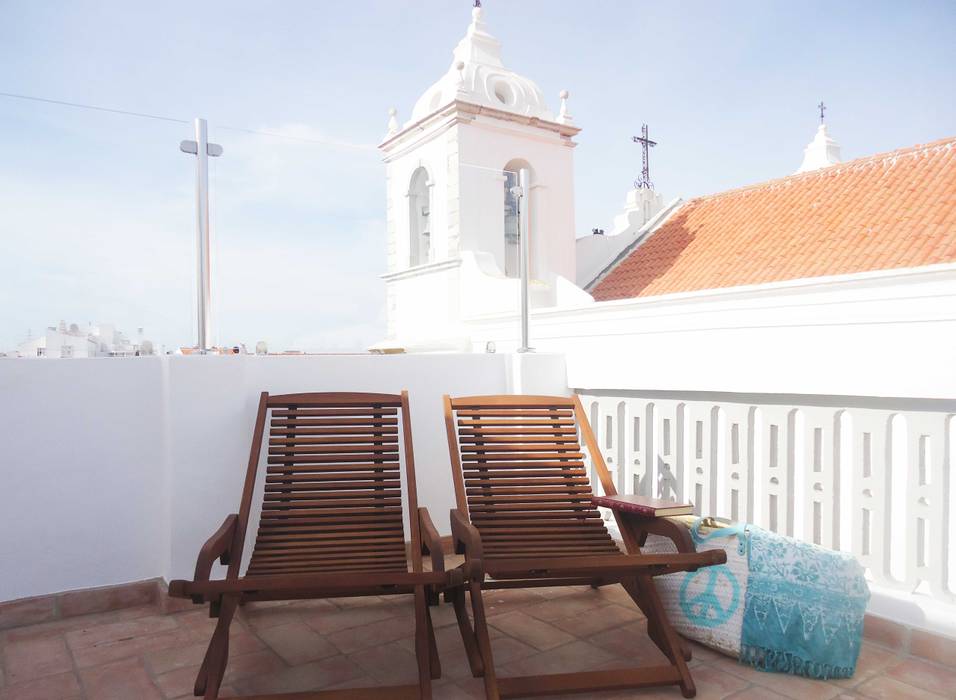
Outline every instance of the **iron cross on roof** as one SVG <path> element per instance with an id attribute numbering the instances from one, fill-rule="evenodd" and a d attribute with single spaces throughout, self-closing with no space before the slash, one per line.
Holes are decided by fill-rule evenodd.
<path id="1" fill-rule="evenodd" d="M 650 179 L 649 174 L 649 148 L 658 145 L 655 141 L 650 140 L 648 136 L 648 126 L 646 123 L 642 125 L 641 137 L 635 136 L 632 137 L 633 142 L 642 144 L 642 173 L 640 178 L 634 181 L 634 185 L 636 189 L 653 189 L 653 184 Z"/>
<path id="2" fill-rule="evenodd" d="M 820 112 L 820 121 L 822 125 L 824 122 L 824 114 L 826 107 L 826 106 L 822 100 L 817 106 Z"/>

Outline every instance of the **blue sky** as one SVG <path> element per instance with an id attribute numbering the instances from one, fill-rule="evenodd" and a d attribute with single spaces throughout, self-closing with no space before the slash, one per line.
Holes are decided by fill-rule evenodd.
<path id="1" fill-rule="evenodd" d="M 469 23 L 470 3 L 465 0 L 314 2 L 36 2 L 5 0 L 0 6 L 0 90 L 185 119 L 203 115 L 226 154 L 212 165 L 216 335 L 222 343 L 268 341 L 272 349 L 358 349 L 380 338 L 384 327 L 384 177 L 376 151 L 324 145 L 315 141 L 376 144 L 384 132 L 390 105 L 405 119 L 418 96 L 447 69 L 453 48 Z M 652 178 L 665 199 L 706 193 L 790 174 L 817 126 L 815 106 L 822 98 L 829 106 L 828 121 L 846 159 L 956 135 L 956 2 L 598 2 L 485 0 L 488 28 L 502 41 L 505 64 L 539 83 L 555 111 L 560 89 L 571 90 L 570 109 L 582 131 L 575 154 L 577 231 L 609 226 L 639 168 L 639 151 L 629 140 L 645 120 L 659 144 L 652 154 Z M 60 320 L 113 322 L 129 333 L 143 325 L 147 336 L 170 348 L 194 341 L 194 164 L 176 145 L 191 134 L 189 125 L 0 98 L 0 351 Z M 223 125 L 290 134 L 308 142 L 225 130 Z"/>

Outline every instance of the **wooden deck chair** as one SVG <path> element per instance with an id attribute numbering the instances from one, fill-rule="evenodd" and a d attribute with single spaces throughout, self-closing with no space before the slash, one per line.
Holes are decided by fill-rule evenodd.
<path id="1" fill-rule="evenodd" d="M 441 672 L 427 600 L 450 578 L 460 580 L 460 572 L 445 573 L 440 539 L 425 509 L 417 506 L 416 484 L 407 391 L 400 395 L 361 393 L 261 394 L 239 513 L 230 515 L 200 550 L 193 581 L 171 581 L 168 594 L 210 604 L 211 615 L 219 618 L 195 685 L 195 695 L 216 699 L 227 663 L 230 625 L 238 604 L 249 601 L 401 594 L 414 594 L 418 684 L 297 694 L 295 698 L 431 698 L 431 679 L 440 677 Z M 240 575 L 244 542 L 256 487 L 263 434 L 268 421 L 269 430 L 261 514 L 252 555 L 245 575 Z M 405 546 L 400 455 L 402 451 L 411 549 L 408 553 Z M 214 559 L 229 565 L 225 580 L 208 580 Z M 422 552 L 431 552 L 433 572 L 423 572 Z"/>
<path id="2" fill-rule="evenodd" d="M 651 578 L 656 575 L 694 569 L 726 561 L 724 551 L 644 555 L 639 548 L 643 541 L 639 525 L 623 513 L 615 513 L 627 551 L 623 553 L 612 540 L 596 507 L 590 503 L 592 493 L 578 436 L 582 437 L 606 495 L 617 493 L 577 397 L 497 396 L 445 398 L 445 416 L 457 505 L 451 513 L 452 534 L 457 552 L 466 556 L 461 568 L 466 584 L 446 593 L 453 601 L 473 675 L 483 677 L 488 699 L 623 689 L 678 684 L 685 698 L 696 693 L 686 662 L 690 654 L 669 623 Z M 649 635 L 670 663 L 650 667 L 503 678 L 496 676 L 482 598 L 482 589 L 605 584 L 620 583 L 646 616 Z M 465 587 L 469 589 L 474 628 L 465 605 Z"/>

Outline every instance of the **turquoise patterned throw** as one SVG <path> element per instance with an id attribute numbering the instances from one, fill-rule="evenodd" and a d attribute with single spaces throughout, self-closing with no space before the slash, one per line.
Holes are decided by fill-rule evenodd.
<path id="1" fill-rule="evenodd" d="M 746 593 L 741 642 L 740 662 L 764 671 L 774 671 L 821 679 L 852 677 L 860 650 L 864 614 L 869 595 L 861 565 L 850 555 L 801 542 L 749 525 L 749 578 Z"/>

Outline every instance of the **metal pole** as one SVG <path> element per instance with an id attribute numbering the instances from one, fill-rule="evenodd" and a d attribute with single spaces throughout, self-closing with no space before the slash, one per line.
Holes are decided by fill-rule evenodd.
<path id="1" fill-rule="evenodd" d="M 523 167 L 519 172 L 517 204 L 518 213 L 519 259 L 521 298 L 521 342 L 518 352 L 532 352 L 533 350 L 529 345 L 529 293 L 530 259 L 529 247 L 530 243 L 530 171 Z"/>
<path id="2" fill-rule="evenodd" d="M 197 278 L 198 282 L 197 295 L 198 349 L 203 352 L 210 349 L 211 327 L 210 245 L 209 234 L 208 166 L 207 121 L 198 117 L 195 121 L 195 135 L 197 146 L 197 186 L 196 190 L 197 200 Z"/>

